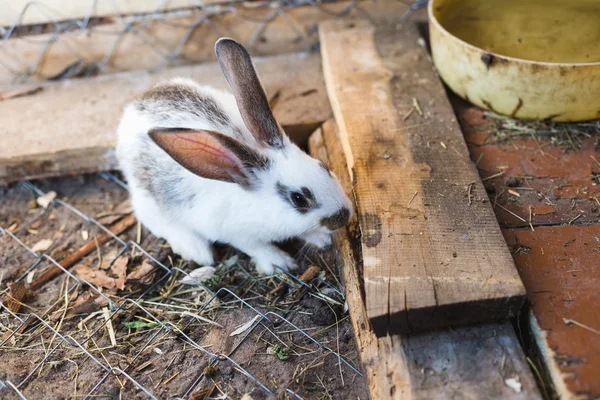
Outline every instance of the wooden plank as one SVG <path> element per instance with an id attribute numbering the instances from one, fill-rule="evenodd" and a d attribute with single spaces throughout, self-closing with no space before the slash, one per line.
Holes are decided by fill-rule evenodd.
<path id="1" fill-rule="evenodd" d="M 88 29 L 63 32 L 58 39 L 52 33 L 9 39 L 0 46 L 0 85 L 22 82 L 22 78 L 15 78 L 20 73 L 39 80 L 55 76 L 69 66 L 81 60 L 100 64 L 105 72 L 119 72 L 142 69 L 159 69 L 170 64 L 181 65 L 215 60 L 213 47 L 216 40 L 224 35 L 234 38 L 247 45 L 252 56 L 262 56 L 305 51 L 318 42 L 316 23 L 332 19 L 340 12 L 346 19 L 358 15 L 376 16 L 392 13 L 400 16 L 406 7 L 400 2 L 384 0 L 380 2 L 362 2 L 357 5 L 350 1 L 283 8 L 281 14 L 274 14 L 275 10 L 266 3 L 257 8 L 250 8 L 242 4 L 233 6 L 236 12 L 226 12 L 211 16 L 210 21 L 197 25 L 200 20 L 213 10 L 188 10 L 153 20 L 144 20 L 130 24 L 131 18 L 107 18 L 108 22 Z M 177 48 L 182 48 L 179 54 L 174 53 Z M 268 19 L 268 24 L 261 23 Z"/>
<path id="2" fill-rule="evenodd" d="M 513 252 L 515 261 L 527 290 L 534 316 L 531 321 L 534 338 L 561 398 L 600 398 L 600 381 L 598 373 L 600 369 L 600 279 L 600 224 L 584 226 L 535 227 L 535 232 L 528 229 L 504 229 L 504 235 Z"/>
<path id="3" fill-rule="evenodd" d="M 182 76 L 189 77 L 201 83 L 224 89 L 228 86 L 217 63 L 165 69 L 159 73 L 133 72 L 82 80 L 65 81 L 53 84 L 46 84 L 43 90 L 33 95 L 16 98 L 0 102 L 0 113 L 3 117 L 2 134 L 2 145 L 0 149 L 0 183 L 21 179 L 113 169 L 117 166 L 113 151 L 116 139 L 115 132 L 124 107 L 132 99 L 158 81 L 171 77 Z M 305 140 L 313 129 L 332 115 L 322 79 L 319 55 L 292 54 L 288 55 L 255 59 L 256 65 L 268 93 L 272 96 L 279 92 L 278 99 L 273 108 L 276 117 L 285 129 L 299 141 Z"/>
<path id="4" fill-rule="evenodd" d="M 493 398 L 540 399 L 539 393 L 513 329 L 508 323 L 495 324 L 407 336 L 394 335 L 377 338 L 370 327 L 364 300 L 361 265 L 358 261 L 360 248 L 356 219 L 348 230 L 338 231 L 334 237 L 338 263 L 343 273 L 347 302 L 364 371 L 368 379 L 372 399 L 414 399 Z M 327 163 L 340 180 L 347 194 L 352 198 L 352 183 L 349 176 L 339 134 L 333 121 L 328 121 L 311 136 L 309 143 L 310 153 Z M 522 391 L 517 393 L 506 385 L 506 379 L 518 379 L 522 386 Z"/>
<path id="5" fill-rule="evenodd" d="M 327 21 L 319 26 L 325 81 L 335 117 L 339 126 L 345 156 L 356 187 L 367 311 L 370 321 L 378 335 L 498 320 L 515 315 L 523 303 L 525 292 L 513 262 L 507 249 L 476 169 L 470 160 L 464 140 L 442 86 L 432 69 L 425 50 L 418 45 L 419 35 L 415 26 L 379 23 L 377 30 L 368 22 Z"/>

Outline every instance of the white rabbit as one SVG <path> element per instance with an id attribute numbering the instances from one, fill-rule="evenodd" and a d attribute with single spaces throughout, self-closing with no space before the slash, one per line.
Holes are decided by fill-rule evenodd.
<path id="1" fill-rule="evenodd" d="M 272 243 L 297 237 L 321 248 L 331 243 L 331 232 L 347 224 L 352 212 L 351 204 L 336 178 L 324 164 L 308 155 L 291 142 L 273 116 L 265 93 L 247 51 L 233 39 L 221 38 L 215 45 L 217 59 L 234 95 L 198 84 L 190 80 L 176 79 L 155 86 L 126 108 L 118 129 L 117 153 L 120 165 L 128 182 L 136 216 L 153 234 L 167 240 L 174 252 L 201 265 L 213 265 L 212 242 L 221 242 L 229 244 L 251 256 L 259 273 L 272 274 L 275 266 L 287 269 L 296 267 L 293 258 Z"/>

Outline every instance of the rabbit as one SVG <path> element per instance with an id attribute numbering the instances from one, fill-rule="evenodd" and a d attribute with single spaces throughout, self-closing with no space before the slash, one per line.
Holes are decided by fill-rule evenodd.
<path id="1" fill-rule="evenodd" d="M 155 235 L 166 240 L 177 255 L 201 265 L 214 265 L 212 243 L 217 242 L 229 244 L 251 257 L 259 274 L 272 275 L 277 267 L 287 270 L 296 268 L 295 260 L 273 243 L 297 237 L 319 248 L 330 245 L 332 232 L 346 225 L 352 216 L 352 206 L 336 177 L 325 164 L 309 156 L 292 142 L 275 119 L 250 56 L 242 45 L 230 38 L 220 38 L 215 45 L 217 59 L 233 94 L 198 84 L 191 80 L 178 78 L 156 85 L 126 107 L 117 130 L 117 158 L 129 186 L 133 208 L 137 218 Z"/>

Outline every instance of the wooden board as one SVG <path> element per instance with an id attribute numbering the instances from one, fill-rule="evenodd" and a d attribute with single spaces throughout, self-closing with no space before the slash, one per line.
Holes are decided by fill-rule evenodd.
<path id="1" fill-rule="evenodd" d="M 253 6 L 261 4 L 258 8 L 243 4 L 232 6 L 235 12 L 227 12 L 211 16 L 209 22 L 198 24 L 210 11 L 190 10 L 174 13 L 157 20 L 145 20 L 131 24 L 131 18 L 105 17 L 102 24 L 83 30 L 63 32 L 57 41 L 54 32 L 31 36 L 11 38 L 0 46 L 0 84 L 22 83 L 22 78 L 17 78 L 19 73 L 39 80 L 55 76 L 77 61 L 81 60 L 102 65 L 102 73 L 146 69 L 159 69 L 171 64 L 178 65 L 210 61 L 215 59 L 213 48 L 215 41 L 222 36 L 229 36 L 246 44 L 252 56 L 262 56 L 305 51 L 318 42 L 316 23 L 333 18 L 339 14 L 347 18 L 357 15 L 370 16 L 393 14 L 401 15 L 406 7 L 400 2 L 383 0 L 376 2 L 363 2 L 359 4 L 349 1 L 324 4 L 282 8 L 282 13 L 276 15 L 268 3 L 254 2 Z M 165 7 L 176 2 L 165 2 Z M 176 49 L 181 49 L 180 54 L 175 54 Z M 97 3 L 113 3 L 104 0 Z M 268 19 L 268 24 L 261 23 Z"/>
<path id="2" fill-rule="evenodd" d="M 516 314 L 524 300 L 524 289 L 504 241 L 474 164 L 470 160 L 463 137 L 441 83 L 433 72 L 426 51 L 418 45 L 419 34 L 412 24 L 399 28 L 397 24 L 378 23 L 377 32 L 369 22 L 328 21 L 319 26 L 325 82 L 342 140 L 343 149 L 355 187 L 359 220 L 367 314 L 377 335 L 499 320 Z"/>
<path id="3" fill-rule="evenodd" d="M 227 84 L 217 63 L 164 69 L 161 73 L 135 72 L 44 85 L 43 90 L 32 95 L 0 101 L 0 114 L 2 118 L 2 145 L 0 149 L 0 183 L 37 177 L 113 169 L 117 166 L 114 151 L 116 129 L 125 105 L 135 97 L 158 81 L 171 77 L 182 76 L 192 78 L 203 84 L 225 89 Z M 322 77 L 319 55 L 293 54 L 289 55 L 254 59 L 267 91 L 271 97 L 279 93 L 273 108 L 276 117 L 289 134 L 299 141 L 306 140 L 311 132 L 331 115 Z"/>
<path id="4" fill-rule="evenodd" d="M 430 333 L 407 336 L 394 335 L 377 338 L 371 329 L 364 301 L 361 266 L 356 251 L 360 246 L 355 219 L 349 229 L 338 232 L 334 237 L 338 263 L 343 273 L 347 301 L 364 372 L 368 379 L 372 399 L 415 399 L 484 398 L 539 399 L 540 395 L 511 325 L 506 323 L 437 331 Z M 327 163 L 340 180 L 347 194 L 352 197 L 352 185 L 347 169 L 339 134 L 333 121 L 329 121 L 311 136 L 309 143 L 311 154 Z M 517 393 L 506 385 L 506 379 L 518 379 L 522 386 L 522 391 Z"/>
<path id="5" fill-rule="evenodd" d="M 535 232 L 528 229 L 506 229 L 504 235 L 513 252 L 515 261 L 527 290 L 534 316 L 532 320 L 534 338 L 561 398 L 600 398 L 600 381 L 598 373 L 600 364 L 600 224 L 585 226 L 535 227 Z"/>

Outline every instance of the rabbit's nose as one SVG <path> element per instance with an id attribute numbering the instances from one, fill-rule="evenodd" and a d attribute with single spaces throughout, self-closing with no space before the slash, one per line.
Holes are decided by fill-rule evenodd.
<path id="1" fill-rule="evenodd" d="M 336 230 L 344 226 L 349 222 L 350 214 L 350 210 L 345 207 L 341 208 L 341 209 L 331 216 L 322 218 L 320 222 L 322 226 L 327 228 L 332 231 Z"/>

